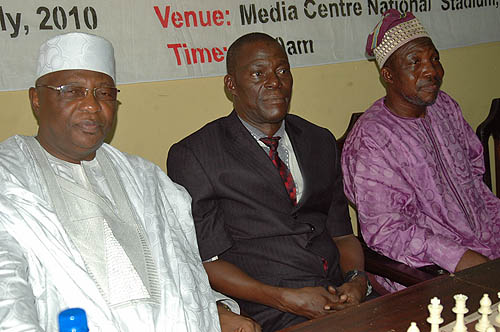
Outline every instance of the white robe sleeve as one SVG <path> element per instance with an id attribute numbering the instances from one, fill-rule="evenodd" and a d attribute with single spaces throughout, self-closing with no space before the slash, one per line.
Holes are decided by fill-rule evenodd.
<path id="1" fill-rule="evenodd" d="M 164 186 L 168 188 L 171 187 L 170 191 L 175 188 L 176 195 L 171 195 L 165 198 L 165 200 L 169 201 L 178 219 L 186 237 L 188 239 L 185 245 L 190 248 L 198 264 L 202 265 L 201 259 L 199 253 L 194 225 L 194 223 L 191 212 L 191 197 L 185 188 L 172 182 L 161 170 L 157 176 L 164 181 Z M 240 314 L 240 308 L 236 301 L 229 297 L 212 289 L 212 292 L 216 302 L 220 301 L 229 307 L 233 313 Z M 203 267 L 202 267 L 200 272 L 205 274 L 204 279 L 209 280 Z"/>
<path id="2" fill-rule="evenodd" d="M 0 331 L 5 332 L 43 331 L 39 325 L 37 311 L 32 289 L 28 281 L 28 264 L 23 252 L 17 241 L 6 231 L 0 227 Z"/>

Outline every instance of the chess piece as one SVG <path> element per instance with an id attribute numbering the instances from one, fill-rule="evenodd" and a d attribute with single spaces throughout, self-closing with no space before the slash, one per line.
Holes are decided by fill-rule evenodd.
<path id="1" fill-rule="evenodd" d="M 415 322 L 411 322 L 410 326 L 407 330 L 407 332 L 420 332 L 420 331 Z"/>
<path id="2" fill-rule="evenodd" d="M 455 306 L 452 310 L 456 315 L 456 323 L 453 328 L 452 332 L 467 332 L 467 328 L 464 322 L 464 316 L 468 311 L 468 310 L 465 305 L 468 298 L 466 295 L 460 294 L 456 294 L 458 295 L 454 295 L 455 302 Z"/>
<path id="3" fill-rule="evenodd" d="M 441 314 L 443 307 L 444 306 L 440 305 L 440 300 L 436 297 L 435 297 L 431 299 L 431 304 L 428 305 L 428 310 L 430 315 L 427 319 L 427 322 L 431 324 L 431 331 L 429 332 L 439 332 L 439 326 L 443 321 Z"/>
<path id="4" fill-rule="evenodd" d="M 495 319 L 495 322 L 500 325 L 500 301 L 497 308 L 498 312 L 498 313 Z M 497 295 L 500 300 L 500 292 L 498 292 Z"/>
<path id="5" fill-rule="evenodd" d="M 479 332 L 486 332 L 486 329 L 491 326 L 489 319 L 489 315 L 493 312 L 492 311 L 491 307 L 492 303 L 488 295 L 489 294 L 484 294 L 481 300 L 480 301 L 480 307 L 478 311 L 481 315 L 481 317 L 478 321 L 475 326 L 475 330 Z"/>
<path id="6" fill-rule="evenodd" d="M 496 331 L 495 327 L 494 327 L 490 325 L 486 330 L 485 332 L 496 332 Z"/>

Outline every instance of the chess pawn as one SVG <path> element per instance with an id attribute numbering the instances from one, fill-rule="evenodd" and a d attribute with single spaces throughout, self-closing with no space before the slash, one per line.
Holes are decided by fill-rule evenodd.
<path id="1" fill-rule="evenodd" d="M 452 332 L 467 332 L 467 328 L 464 322 L 464 316 L 468 311 L 468 310 L 465 305 L 468 298 L 466 295 L 460 294 L 456 294 L 458 295 L 454 295 L 455 302 L 455 306 L 452 310 L 456 315 L 456 323 L 453 328 Z"/>
<path id="2" fill-rule="evenodd" d="M 427 318 L 427 322 L 431 324 L 431 331 L 429 332 L 439 332 L 439 325 L 444 322 L 443 321 L 441 314 L 443 307 L 444 306 L 440 305 L 440 300 L 436 297 L 435 297 L 431 299 L 431 304 L 428 305 L 428 309 L 430 316 Z"/>
<path id="3" fill-rule="evenodd" d="M 486 332 L 486 329 L 491 326 L 489 319 L 489 315 L 493 312 L 492 311 L 491 307 L 492 303 L 488 295 L 489 294 L 484 294 L 481 300 L 480 301 L 480 307 L 478 311 L 481 315 L 481 317 L 475 326 L 475 330 L 479 332 Z"/>
<path id="4" fill-rule="evenodd" d="M 411 322 L 410 326 L 407 330 L 407 332 L 420 332 L 420 331 L 415 322 Z"/>

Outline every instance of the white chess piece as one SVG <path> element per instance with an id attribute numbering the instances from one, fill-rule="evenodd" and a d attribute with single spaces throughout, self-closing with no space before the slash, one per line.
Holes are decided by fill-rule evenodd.
<path id="1" fill-rule="evenodd" d="M 500 324 L 500 301 L 497 308 L 498 312 L 498 313 L 495 319 L 495 322 L 499 324 Z M 500 292 L 498 292 L 497 295 L 500 300 Z"/>
<path id="2" fill-rule="evenodd" d="M 475 326 L 475 330 L 479 332 L 486 332 L 486 329 L 491 326 L 489 319 L 489 315 L 493 312 L 492 311 L 491 307 L 492 303 L 488 295 L 489 294 L 484 294 L 481 300 L 480 301 L 480 307 L 478 311 L 481 315 L 481 317 Z"/>
<path id="3" fill-rule="evenodd" d="M 485 332 L 496 332 L 496 331 L 495 327 L 494 327 L 490 325 L 491 326 L 487 328 Z"/>
<path id="4" fill-rule="evenodd" d="M 429 332 L 439 332 L 439 325 L 444 322 L 443 321 L 441 314 L 443 307 L 444 306 L 440 305 L 440 300 L 436 297 L 435 297 L 430 300 L 431 304 L 428 305 L 428 309 L 430 316 L 427 318 L 427 322 L 431 324 L 431 331 Z"/>
<path id="5" fill-rule="evenodd" d="M 415 322 L 411 322 L 410 326 L 407 330 L 407 332 L 420 332 L 420 331 Z"/>
<path id="6" fill-rule="evenodd" d="M 458 295 L 454 295 L 455 302 L 455 306 L 452 310 L 456 315 L 456 323 L 453 328 L 452 332 L 467 332 L 467 328 L 464 322 L 464 316 L 468 311 L 468 310 L 465 305 L 466 301 L 469 298 L 465 295 L 461 294 L 456 294 Z"/>

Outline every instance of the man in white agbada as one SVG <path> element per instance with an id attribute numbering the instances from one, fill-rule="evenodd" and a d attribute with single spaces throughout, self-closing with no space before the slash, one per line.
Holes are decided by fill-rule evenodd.
<path id="1" fill-rule="evenodd" d="M 67 307 L 80 307 L 86 309 L 90 332 L 135 331 L 209 332 L 222 331 L 261 331 L 255 322 L 231 312 L 218 299 L 231 306 L 231 300 L 213 292 L 200 260 L 190 208 L 190 197 L 183 188 L 173 183 L 160 168 L 141 158 L 123 153 L 102 142 L 113 126 L 117 107 L 113 47 L 108 41 L 100 37 L 79 33 L 71 33 L 52 38 L 41 46 L 35 87 L 29 90 L 30 101 L 39 125 L 37 137 L 13 136 L 0 144 L 0 331 L 58 331 L 57 314 Z"/>

